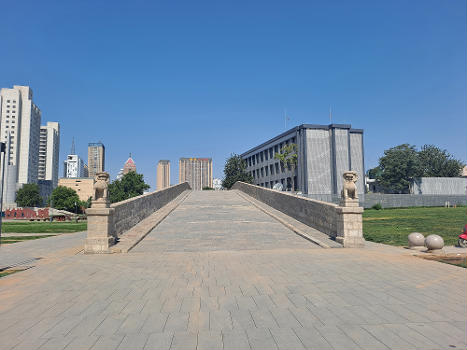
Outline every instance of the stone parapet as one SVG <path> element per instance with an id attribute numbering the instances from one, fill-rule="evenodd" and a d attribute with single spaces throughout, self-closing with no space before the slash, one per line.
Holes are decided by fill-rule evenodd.
<path id="1" fill-rule="evenodd" d="M 97 201 L 93 202 L 91 208 L 86 210 L 88 221 L 88 231 L 85 246 L 85 253 L 111 253 L 110 247 L 115 244 L 121 234 L 127 231 L 156 211 L 164 206 L 177 197 L 186 190 L 190 189 L 190 185 L 186 182 L 168 188 L 139 196 L 120 202 L 109 205 L 105 200 Z"/>
<path id="2" fill-rule="evenodd" d="M 364 242 L 362 230 L 362 218 L 363 208 L 355 205 L 358 201 L 353 201 L 346 203 L 353 205 L 344 207 L 331 203 L 311 199 L 294 195 L 284 192 L 269 189 L 241 182 L 236 182 L 232 188 L 239 190 L 297 220 L 326 234 L 340 243 L 345 247 L 360 247 L 364 246 Z"/>

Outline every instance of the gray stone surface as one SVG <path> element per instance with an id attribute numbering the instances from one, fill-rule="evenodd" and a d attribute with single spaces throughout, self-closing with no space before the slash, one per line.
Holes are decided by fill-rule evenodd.
<path id="1" fill-rule="evenodd" d="M 314 200 L 284 192 L 269 189 L 253 185 L 238 181 L 233 185 L 233 189 L 238 190 L 259 201 L 329 236 L 345 247 L 356 248 L 364 247 L 364 241 L 362 229 L 362 218 L 363 208 L 358 206 L 358 199 L 343 198 L 339 206 L 334 204 Z M 355 190 L 353 181 L 351 186 Z"/>
<path id="2" fill-rule="evenodd" d="M 364 249 L 322 249 L 295 234 L 232 192 L 195 191 L 137 246 L 127 254 L 92 255 L 76 254 L 75 241 L 70 240 L 68 247 L 53 248 L 58 236 L 27 243 L 43 245 L 46 240 L 52 252 L 36 262 L 34 268 L 0 279 L 0 349 L 166 349 L 282 349 L 286 348 L 325 349 L 465 349 L 466 290 L 467 278 L 464 269 L 407 255 L 412 251 L 370 244 Z M 20 252 L 22 243 L 18 243 L 15 251 Z"/>

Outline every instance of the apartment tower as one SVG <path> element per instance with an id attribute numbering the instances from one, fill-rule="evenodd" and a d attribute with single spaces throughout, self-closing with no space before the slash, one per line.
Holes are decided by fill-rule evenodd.
<path id="1" fill-rule="evenodd" d="M 100 142 L 96 143 L 88 143 L 88 170 L 89 172 L 88 176 L 94 178 L 97 173 L 105 170 L 105 146 Z"/>
<path id="2" fill-rule="evenodd" d="M 40 134 L 41 110 L 33 103 L 33 93 L 31 88 L 27 86 L 19 86 L 15 85 L 12 89 L 3 87 L 0 91 L 0 140 L 6 143 L 6 151 L 5 186 L 3 202 L 8 204 L 14 203 L 16 190 L 26 183 L 37 183 L 38 179 L 39 152 Z"/>
<path id="3" fill-rule="evenodd" d="M 213 187 L 212 164 L 212 158 L 180 158 L 179 163 L 179 183 L 188 182 L 192 190 L 201 190 L 205 187 Z"/>
<path id="4" fill-rule="evenodd" d="M 39 155 L 38 174 L 38 180 L 44 180 L 51 181 L 54 189 L 58 183 L 59 159 L 60 129 L 59 122 L 47 122 L 47 126 L 40 126 L 40 133 Z"/>
<path id="5" fill-rule="evenodd" d="M 157 169 L 157 183 L 156 188 L 157 190 L 161 190 L 165 188 L 170 187 L 170 161 L 168 160 L 161 160 L 158 162 Z"/>

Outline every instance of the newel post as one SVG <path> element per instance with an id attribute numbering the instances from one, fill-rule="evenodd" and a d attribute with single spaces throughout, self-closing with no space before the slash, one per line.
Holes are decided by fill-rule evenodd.
<path id="1" fill-rule="evenodd" d="M 356 171 L 348 171 L 343 173 L 344 182 L 339 207 L 337 207 L 337 232 L 336 241 L 345 247 L 354 248 L 360 248 L 365 246 L 365 241 L 363 237 L 362 224 L 362 219 L 363 207 L 360 207 L 357 192 L 357 188 L 355 184 L 358 178 Z"/>
<path id="2" fill-rule="evenodd" d="M 109 174 L 106 172 L 100 172 L 96 174 L 94 186 L 94 198 L 91 204 L 91 207 L 86 210 L 88 225 L 84 251 L 86 253 L 110 253 L 110 247 L 115 244 L 114 229 L 113 220 L 114 208 L 110 208 L 110 204 L 108 196 L 108 192 Z"/>

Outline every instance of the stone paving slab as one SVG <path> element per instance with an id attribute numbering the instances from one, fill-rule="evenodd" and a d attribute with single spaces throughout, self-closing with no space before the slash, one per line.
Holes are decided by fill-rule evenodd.
<path id="1" fill-rule="evenodd" d="M 50 255 L 55 255 L 61 252 L 68 254 L 70 249 L 75 249 L 75 254 L 84 248 L 84 239 L 86 236 L 86 232 L 76 232 L 57 235 L 50 237 L 10 244 L 4 244 L 0 245 L 0 270 L 12 266 L 29 265 L 33 264 L 36 260 L 44 258 Z"/>
<path id="2" fill-rule="evenodd" d="M 364 249 L 321 249 L 298 236 L 233 193 L 207 191 L 194 192 L 133 250 L 126 254 L 90 255 L 56 253 L 55 257 L 39 260 L 34 268 L 0 279 L 0 349 L 292 349 L 430 349 L 434 350 L 465 349 L 466 292 L 467 280 L 466 270 L 455 266 L 425 260 L 376 247 Z"/>
<path id="3" fill-rule="evenodd" d="M 330 239 L 328 235 L 313 228 L 277 210 L 238 190 L 234 190 L 238 195 L 251 203 L 256 207 L 278 221 L 297 234 L 302 237 L 324 248 L 342 248 L 342 245 L 335 241 Z"/>

